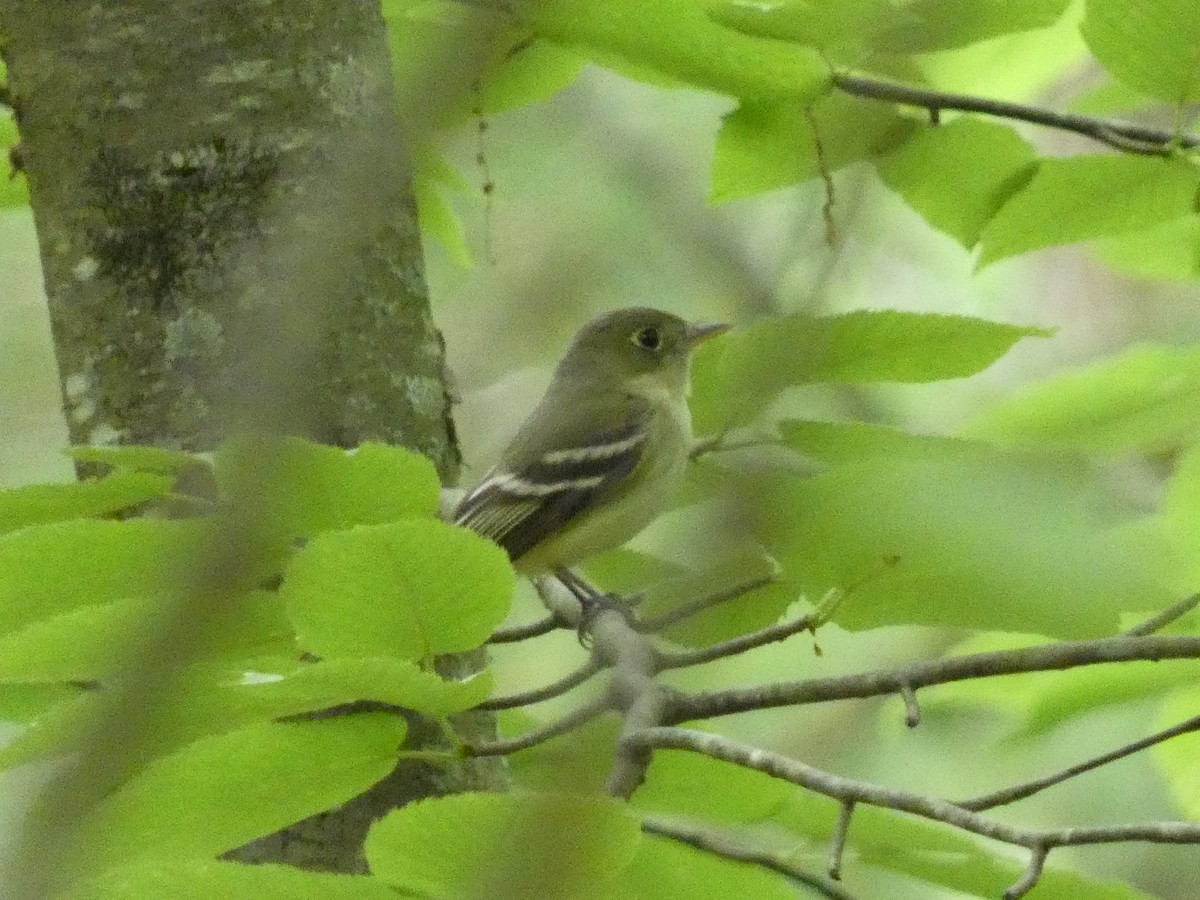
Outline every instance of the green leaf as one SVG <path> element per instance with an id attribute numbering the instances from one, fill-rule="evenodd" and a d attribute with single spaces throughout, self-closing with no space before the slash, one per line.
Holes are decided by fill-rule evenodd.
<path id="1" fill-rule="evenodd" d="M 969 376 L 989 366 L 1023 336 L 1050 336 L 1047 330 L 951 315 L 861 310 L 830 317 L 799 315 L 765 319 L 708 343 L 698 351 L 693 369 L 691 409 L 698 434 L 722 432 L 759 414 L 787 387 L 814 382 L 851 383 L 894 381 L 918 383 Z"/>
<path id="2" fill-rule="evenodd" d="M 1096 155 L 1042 160 L 1028 185 L 1014 195 L 989 222 L 983 232 L 979 266 L 1033 250 L 1149 228 L 1195 212 L 1200 184 L 1200 168 L 1186 159 L 1165 159 L 1127 155 Z"/>
<path id="3" fill-rule="evenodd" d="M 1200 19 L 1191 0 L 1088 0 L 1081 31 L 1091 50 L 1107 70 L 1133 89 L 1174 104 L 1200 101 Z"/>
<path id="4" fill-rule="evenodd" d="M 55 900 L 221 900 L 396 900 L 396 893 L 378 879 L 368 876 L 353 876 L 321 872 L 304 871 L 291 866 L 268 864 L 251 865 L 207 859 L 154 861 L 112 869 L 97 877 L 81 882 L 63 894 L 56 895 Z"/>
<path id="5" fill-rule="evenodd" d="M 1120 272 L 1142 278 L 1191 280 L 1200 277 L 1200 215 L 1189 215 L 1140 231 L 1097 240 L 1092 245 L 1093 250 L 1101 261 Z"/>
<path id="6" fill-rule="evenodd" d="M 1168 452 L 1195 441 L 1200 435 L 1200 350 L 1142 345 L 1130 348 L 1086 368 L 1038 382 L 990 408 L 964 428 L 961 433 L 1008 446 L 1080 451 L 1110 455 Z"/>
<path id="7" fill-rule="evenodd" d="M 674 752 L 656 752 L 653 757 L 645 783 L 634 795 L 633 805 L 642 810 L 667 813 L 726 824 L 742 824 L 762 821 L 778 813 L 785 805 L 787 796 L 795 789 L 786 783 L 763 773 L 694 753 Z M 697 790 L 697 785 L 704 785 L 704 790 Z"/>
<path id="8" fill-rule="evenodd" d="M 414 190 L 422 231 L 438 239 L 455 263 L 468 269 L 473 263 L 471 252 L 467 245 L 461 221 L 445 197 L 442 190 L 436 182 L 418 172 L 414 179 Z"/>
<path id="9" fill-rule="evenodd" d="M 411 520 L 317 535 L 292 561 L 281 590 L 303 647 L 322 656 L 350 656 L 373 655 L 417 659 L 440 653 L 462 652 L 480 646 L 506 615 L 515 580 L 505 553 L 494 544 L 462 529 L 434 520 Z"/>
<path id="10" fill-rule="evenodd" d="M 792 0 L 770 5 L 735 0 L 715 6 L 711 12 L 717 21 L 746 34 L 814 46 L 852 63 L 872 52 L 910 54 L 957 48 L 1002 35 L 1051 26 L 1060 19 L 1070 0 L 914 0 L 901 6 L 881 0 L 835 0 L 831 2 Z"/>
<path id="11" fill-rule="evenodd" d="M 643 841 L 633 861 L 619 873 L 613 882 L 596 893 L 596 900 L 727 900 L 738 897 L 751 898 L 755 900 L 797 900 L 796 888 L 781 877 L 764 869 L 745 865 L 662 838 L 650 837 Z"/>
<path id="12" fill-rule="evenodd" d="M 287 658 L 265 658 L 236 666 L 226 663 L 199 664 L 175 676 L 169 702 L 136 745 L 126 747 L 127 771 L 132 771 L 157 756 L 171 753 L 206 735 L 223 734 L 247 725 L 334 708 L 360 701 L 377 701 L 440 717 L 474 707 L 491 693 L 491 678 L 485 672 L 465 681 L 446 681 L 403 660 L 371 658 L 303 664 Z M 8 767 L 39 758 L 67 753 L 109 715 L 108 696 L 103 691 L 78 694 L 46 711 L 0 751 L 0 767 Z"/>
<path id="13" fill-rule="evenodd" d="M 929 450 L 898 457 L 887 454 L 847 464 L 805 481 L 770 477 L 761 488 L 762 541 L 783 562 L 786 573 L 810 599 L 822 597 L 831 587 L 852 588 L 834 616 L 839 623 L 855 629 L 910 623 L 1038 633 L 1071 638 L 1112 634 L 1122 611 L 1167 607 L 1175 598 L 1157 582 L 1143 560 L 1109 531 L 1117 522 L 1112 500 L 1075 470 L 1056 462 L 991 453 Z"/>
<path id="14" fill-rule="evenodd" d="M 267 440 L 250 438 L 225 443 L 218 452 L 216 463 L 218 480 L 227 494 L 243 472 L 251 469 L 266 482 L 256 486 L 267 522 L 281 534 L 309 537 L 323 531 L 357 525 L 390 522 L 407 517 L 433 515 L 437 508 L 440 487 L 432 462 L 419 454 L 399 447 L 367 442 L 350 452 L 293 438 Z"/>
<path id="15" fill-rule="evenodd" d="M 913 121 L 899 116 L 890 105 L 878 104 L 864 105 L 858 100 L 838 93 L 816 100 L 808 110 L 792 101 L 772 102 L 746 102 L 723 118 L 716 142 L 708 201 L 719 203 L 801 183 L 826 172 L 832 172 L 852 162 L 890 150 L 900 144 L 915 128 Z"/>
<path id="16" fill-rule="evenodd" d="M 138 659 L 142 635 L 156 632 L 169 610 L 161 601 L 137 598 L 81 607 L 31 624 L 0 637 L 0 681 L 43 682 L 102 679 L 127 670 L 132 658 Z M 265 653 L 286 653 L 295 651 L 295 639 L 281 602 L 274 593 L 256 592 L 229 601 L 219 630 L 203 630 L 195 655 L 236 658 Z"/>
<path id="17" fill-rule="evenodd" d="M 172 563 L 178 563 L 181 545 L 199 532 L 188 523 L 160 520 L 101 521 L 81 520 L 29 528 L 0 536 L 0 634 L 17 629 L 40 618 L 59 614 L 83 605 L 103 603 L 123 598 L 162 596 L 175 586 L 177 575 Z M 81 568 L 86 560 L 86 578 Z"/>
<path id="18" fill-rule="evenodd" d="M 894 8 L 885 0 L 833 0 L 813 3 L 808 0 L 788 0 L 771 4 L 733 0 L 712 5 L 708 12 L 716 22 L 750 36 L 790 42 L 818 48 L 827 56 L 848 61 L 865 55 L 865 51 L 874 46 L 881 34 L 901 17 L 906 16 L 906 10 Z"/>
<path id="19" fill-rule="evenodd" d="M 46 714 L 48 710 L 73 698 L 80 693 L 80 689 L 74 686 L 59 684 L 9 684 L 0 686 L 0 722 L 9 722 L 28 723 Z M 4 749 L 0 748 L 0 755 L 4 754 Z"/>
<path id="20" fill-rule="evenodd" d="M 919 130 L 895 152 L 876 162 L 882 180 L 934 227 L 950 235 L 967 248 L 974 247 L 987 223 L 1011 196 L 1026 185 L 1036 169 L 1036 152 L 1009 127 L 965 115 L 939 127 Z"/>
<path id="21" fill-rule="evenodd" d="M 163 476 L 140 472 L 117 472 L 107 477 L 74 483 L 30 485 L 0 492 L 0 534 L 25 527 L 72 519 L 101 516 L 117 512 L 150 500 L 161 498 L 171 490 L 173 479 Z"/>
<path id="22" fill-rule="evenodd" d="M 62 452 L 75 461 L 96 463 L 109 466 L 115 469 L 162 474 L 177 474 L 191 467 L 211 468 L 211 463 L 202 456 L 181 451 L 148 446 L 99 447 L 78 445 L 70 447 Z"/>
<path id="23" fill-rule="evenodd" d="M 788 100 L 798 104 L 811 98 L 828 83 L 828 69 L 813 49 L 762 41 L 725 29 L 709 18 L 704 6 L 692 0 L 609 0 L 600 6 L 588 0 L 546 0 L 530 10 L 531 22 L 535 35 L 549 42 L 576 49 L 603 65 L 631 63 L 635 70 L 648 70 L 699 88 L 751 100 Z"/>
<path id="24" fill-rule="evenodd" d="M 382 880 L 412 895 L 444 897 L 486 896 L 568 898 L 590 898 L 632 860 L 641 842 L 640 826 L 624 805 L 612 799 L 550 794 L 467 794 L 421 800 L 388 814 L 371 828 L 364 848 L 371 871 Z"/>
<path id="25" fill-rule="evenodd" d="M 165 758 L 157 759 L 98 805 L 82 824 L 81 874 L 94 874 L 117 865 L 151 859 L 190 858 L 219 854 L 346 801 L 366 790 L 392 771 L 406 729 L 403 720 L 395 716 L 374 714 L 311 722 L 251 726 L 226 734 L 202 739 Z"/>
<path id="26" fill-rule="evenodd" d="M 4 112 L 0 112 L 0 208 L 6 208 L 29 205 L 28 183 L 24 174 L 13 171 L 8 159 L 11 148 L 17 145 L 20 139 L 17 127 L 12 116 Z"/>
<path id="27" fill-rule="evenodd" d="M 915 0 L 892 13 L 895 20 L 876 48 L 896 53 L 922 53 L 961 47 L 1004 35 L 1052 26 L 1061 18 L 1070 4 L 1070 0 Z"/>
<path id="28" fill-rule="evenodd" d="M 586 62 L 581 56 L 564 48 L 541 42 L 534 42 L 506 51 L 497 62 L 483 73 L 478 101 L 480 111 L 485 115 L 495 115 L 532 103 L 546 100 L 574 81 Z"/>

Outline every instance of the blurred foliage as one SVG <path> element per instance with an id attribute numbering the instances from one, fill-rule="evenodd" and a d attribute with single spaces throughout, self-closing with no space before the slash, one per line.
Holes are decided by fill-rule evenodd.
<path id="1" fill-rule="evenodd" d="M 605 587 L 644 594 L 645 614 L 662 613 L 700 593 L 774 571 L 776 581 L 667 632 L 678 643 L 697 647 L 766 625 L 838 588 L 847 591 L 818 657 L 789 644 L 679 679 L 776 680 L 894 664 L 953 645 L 961 653 L 1111 633 L 1194 589 L 1200 574 L 1196 364 L 1195 278 L 1200 267 L 1195 153 L 1173 148 L 1162 159 L 1085 149 L 1001 120 L 944 111 L 938 128 L 910 110 L 833 91 L 829 64 L 926 87 L 1068 106 L 1186 129 L 1199 90 L 1197 16 L 1186 0 L 865 0 L 695 3 L 690 0 L 551 0 L 514 21 L 444 0 L 385 0 L 398 86 L 410 92 L 439 46 L 473 35 L 482 15 L 497 36 L 480 79 L 440 116 L 445 129 L 417 153 L 416 188 L 423 226 L 447 251 L 429 250 L 443 317 L 471 384 L 519 363 L 545 362 L 590 309 L 645 295 L 684 314 L 756 320 L 709 345 L 695 364 L 693 411 L 698 430 L 722 439 L 697 467 L 683 504 L 642 539 L 587 566 Z M 819 870 L 838 807 L 780 783 L 690 755 L 660 753 L 630 809 L 597 797 L 617 732 L 610 718 L 511 760 L 520 794 L 427 800 L 381 819 L 367 842 L 373 877 L 349 878 L 219 863 L 207 858 L 356 795 L 391 769 L 404 721 L 383 713 L 296 724 L 276 719 L 368 699 L 442 716 L 472 707 L 493 689 L 491 672 L 460 684 L 432 674 L 432 655 L 477 647 L 508 612 L 513 576 L 495 547 L 434 520 L 438 486 L 425 460 L 392 448 L 365 446 L 352 456 L 298 442 L 236 442 L 208 459 L 147 448 L 77 448 L 74 457 L 112 467 L 107 476 L 71 485 L 37 485 L 0 493 L 0 715 L 29 724 L 0 753 L 5 768 L 63 755 L 106 713 L 106 697 L 77 683 L 123 676 L 176 592 L 190 550 L 224 523 L 222 504 L 256 460 L 272 473 L 263 498 L 264 554 L 224 633 L 199 635 L 196 657 L 176 673 L 171 708 L 127 754 L 122 784 L 83 826 L 86 851 L 68 898 L 239 897 L 528 896 L 646 897 L 796 896 L 780 877 L 641 835 L 639 811 L 698 818 L 776 838 L 802 867 Z M 1176 663 L 1113 667 L 952 685 L 922 694 L 923 727 L 901 741 L 867 711 L 778 713 L 775 729 L 722 721 L 729 734 L 760 728 L 763 744 L 873 781 L 923 779 L 943 795 L 1030 776 L 1096 753 L 1089 722 L 1119 712 L 1137 729 L 1149 713 L 1167 726 L 1195 714 L 1192 666 Z M 860 897 L 998 896 L 1023 866 L 972 837 L 885 810 L 859 809 L 851 831 L 846 883 Z M 1163 745 L 1133 778 L 1097 773 L 1071 802 L 1032 800 L 1031 816 L 1068 824 L 1114 815 L 1107 791 L 1134 785 L 1135 817 L 1197 816 L 1195 736 Z M 1196 872 L 1167 848 L 1135 857 L 1127 848 L 1107 857 L 1056 853 L 1032 897 L 1191 897 Z M 193 505 L 207 517 L 113 520 L 172 502 L 181 470 L 207 473 L 219 493 Z M 496 692 L 548 673 L 566 654 L 497 649 Z M 475 184 L 529 203 L 514 232 L 476 225 Z M 553 128 L 524 106 L 555 98 L 569 121 Z M 465 263 L 500 234 L 498 261 L 465 273 Z M 524 383 L 514 404 L 484 397 L 483 420 L 530 401 Z M 25 202 L 21 177 L 0 187 L 0 205 Z M 502 722 L 518 733 L 543 717 L 510 712 Z M 594 169 L 581 179 L 575 166 L 590 134 Z M 655 87 L 638 93 L 588 63 Z M 1025 256 L 1071 243 L 1091 254 Z M 16 139 L 8 116 L 0 117 L 0 148 Z M 1114 271 L 1178 283 L 1112 281 Z M 950 433 L 923 433 L 928 421 L 951 422 Z M 1065 374 L 1014 383 L 1086 359 Z M 1195 634 L 1194 615 L 1173 627 Z"/>

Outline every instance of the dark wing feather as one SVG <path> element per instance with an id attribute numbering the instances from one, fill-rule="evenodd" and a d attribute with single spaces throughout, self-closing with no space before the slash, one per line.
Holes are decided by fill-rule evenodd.
<path id="1" fill-rule="evenodd" d="M 544 430 L 537 411 L 524 426 L 500 465 L 487 474 L 481 484 L 464 497 L 455 512 L 455 522 L 499 543 L 514 562 L 536 545 L 591 508 L 617 488 L 636 467 L 646 446 L 648 410 L 646 403 L 622 397 L 617 426 L 599 430 L 589 421 L 557 422 L 555 441 L 539 440 Z M 597 419 L 595 403 L 582 406 L 591 421 Z M 599 417 L 611 423 L 613 415 Z"/>

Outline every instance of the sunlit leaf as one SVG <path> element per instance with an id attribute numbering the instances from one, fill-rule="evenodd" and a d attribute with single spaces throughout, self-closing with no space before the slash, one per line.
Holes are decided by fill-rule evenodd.
<path id="1" fill-rule="evenodd" d="M 406 727 L 398 716 L 372 714 L 315 722 L 257 725 L 194 742 L 173 755 L 154 761 L 95 808 L 82 824 L 82 874 L 89 874 L 142 859 L 191 858 L 216 855 L 343 802 L 369 788 L 392 770 Z"/>
<path id="2" fill-rule="evenodd" d="M 1057 159 L 1043 159 L 1027 185 L 1006 202 L 983 230 L 980 266 L 1027 251 L 1146 229 L 1195 212 L 1200 182 L 1200 168 L 1187 160 L 1125 155 L 1088 155 Z"/>
<path id="3" fill-rule="evenodd" d="M 288 569 L 281 591 L 298 633 L 301 646 L 322 656 L 377 655 L 417 660 L 438 653 L 461 652 L 479 646 L 506 616 L 515 579 L 506 555 L 496 545 L 462 529 L 429 518 L 320 534 L 299 552 Z"/>
<path id="4" fill-rule="evenodd" d="M 0 534 L 28 526 L 114 513 L 163 496 L 171 490 L 172 478 L 148 473 L 127 471 L 114 473 L 105 478 L 73 483 L 32 485 L 0 491 Z"/>
<path id="5" fill-rule="evenodd" d="M 385 816 L 372 827 L 364 847 L 371 870 L 380 879 L 411 894 L 423 896 L 482 896 L 485 883 L 487 895 L 514 897 L 542 896 L 559 900 L 590 897 L 632 860 L 642 840 L 637 821 L 622 804 L 610 799 L 563 795 L 466 794 L 416 801 Z"/>
<path id="6" fill-rule="evenodd" d="M 396 900 L 396 893 L 381 881 L 369 876 L 353 876 L 322 872 L 305 871 L 292 866 L 269 864 L 252 865 L 208 859 L 151 861 L 131 866 L 121 866 L 94 878 L 85 880 L 63 894 L 56 895 L 55 900 L 221 900 Z"/>
<path id="7" fill-rule="evenodd" d="M 1138 344 L 1086 368 L 1041 381 L 1019 391 L 990 408 L 964 428 L 961 433 L 1014 447 L 1047 448 L 1113 455 L 1135 452 L 1164 452 L 1192 442 L 1200 435 L 1200 350 Z"/>
<path id="8" fill-rule="evenodd" d="M 1092 249 L 1100 260 L 1117 271 L 1143 278 L 1174 279 L 1193 279 L 1200 275 L 1200 216 L 1190 214 L 1143 230 L 1098 240 L 1092 243 Z"/>
<path id="9" fill-rule="evenodd" d="M 931 225 L 955 238 L 967 249 L 975 246 L 985 225 L 1014 192 L 1024 187 L 1036 169 L 1036 152 L 1009 127 L 973 117 L 960 117 L 943 126 L 919 130 L 897 150 L 876 162 L 883 180 Z"/>
<path id="10" fill-rule="evenodd" d="M 808 110 L 792 101 L 772 102 L 747 102 L 723 118 L 715 147 L 709 199 L 714 204 L 800 183 L 836 170 L 849 163 L 887 151 L 899 145 L 915 126 L 911 119 L 902 118 L 889 106 L 878 104 L 863 106 L 860 101 L 838 93 L 816 100 Z"/>
<path id="11" fill-rule="evenodd" d="M 1133 89 L 1172 103 L 1185 103 L 1200 100 L 1200 22 L 1193 0 L 1088 0 L 1081 30 L 1090 48 L 1106 69 Z"/>
<path id="12" fill-rule="evenodd" d="M 226 490 L 236 490 L 236 480 L 252 468 L 257 488 L 266 524 L 283 535 L 308 537 L 325 530 L 395 521 L 406 517 L 431 515 L 437 510 L 439 484 L 434 466 L 426 457 L 404 448 L 367 442 L 350 452 L 293 438 L 275 440 L 249 438 L 228 442 L 220 448 L 216 462 L 218 480 Z"/>
<path id="13" fill-rule="evenodd" d="M 66 448 L 63 452 L 72 459 L 81 462 L 99 463 L 116 469 L 163 474 L 175 474 L 192 467 L 210 468 L 211 464 L 201 455 L 151 446 L 130 446 L 108 447 L 79 445 Z"/>
<path id="14" fill-rule="evenodd" d="M 819 382 L 846 383 L 893 381 L 918 383 L 969 376 L 989 366 L 1023 336 L 1048 336 L 1045 330 L 961 316 L 862 310 L 829 317 L 798 315 L 765 319 L 710 342 L 698 351 L 693 371 L 692 412 L 697 434 L 720 432 L 748 421 L 772 403 L 781 390 L 799 384 Z"/>
<path id="15" fill-rule="evenodd" d="M 126 670 L 139 654 L 143 636 L 163 626 L 167 606 L 155 599 L 124 599 L 102 604 L 88 605 L 32 623 L 0 637 L 0 681 L 60 681 L 101 679 Z M 258 592 L 230 600 L 220 630 L 201 633 L 196 655 L 235 658 L 256 654 L 294 652 L 295 641 L 281 602 L 274 593 Z"/>
<path id="16" fill-rule="evenodd" d="M 938 624 L 990 630 L 1034 632 L 1063 637 L 1090 637 L 1113 633 L 1121 611 L 1166 607 L 1175 599 L 1135 553 L 1109 531 L 1120 519 L 1119 508 L 1078 469 L 1049 461 L 990 453 L 943 452 L 932 448 L 900 457 L 888 455 L 849 463 L 804 481 L 773 477 L 761 488 L 762 539 L 807 597 L 822 597 L 830 587 L 853 588 L 834 616 L 842 626 L 858 629 L 890 624 Z"/>
<path id="17" fill-rule="evenodd" d="M 749 100 L 787 99 L 797 103 L 812 98 L 828 81 L 828 70 L 816 52 L 807 48 L 758 40 L 724 28 L 709 18 L 703 6 L 693 0 L 610 0 L 601 6 L 586 0 L 546 0 L 530 10 L 534 34 L 547 41 L 578 50 L 602 64 L 626 62 L 696 87 Z"/>

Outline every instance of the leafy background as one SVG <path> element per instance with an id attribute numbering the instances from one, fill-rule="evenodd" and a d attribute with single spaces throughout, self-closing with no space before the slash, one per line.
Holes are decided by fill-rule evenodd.
<path id="1" fill-rule="evenodd" d="M 601 14 L 581 0 L 545 4 L 534 27 L 548 41 L 512 58 L 478 99 L 488 126 L 464 108 L 423 160 L 421 185 L 431 289 L 463 400 L 457 415 L 471 474 L 483 470 L 549 377 L 549 368 L 578 323 L 600 310 L 641 302 L 758 331 L 756 341 L 734 334 L 697 365 L 696 419 L 714 426 L 780 371 L 770 343 L 806 335 L 826 358 L 801 360 L 771 390 L 821 377 L 773 397 L 764 418 L 807 463 L 834 469 L 811 481 L 762 475 L 769 450 L 715 455 L 697 468 L 683 507 L 592 571 L 620 584 L 696 567 L 729 537 L 721 523 L 747 521 L 795 580 L 747 615 L 773 617 L 788 600 L 868 575 L 879 549 L 908 538 L 907 557 L 932 544 L 990 564 L 990 583 L 946 581 L 944 566 L 903 566 L 864 582 L 819 636 L 820 656 L 805 638 L 679 676 L 692 688 L 857 671 L 931 656 L 966 639 L 962 649 L 1012 646 L 1032 633 L 1073 637 L 1114 631 L 1119 619 L 1194 587 L 1197 374 L 1197 171 L 1192 163 L 1109 155 L 1077 137 L 952 115 L 937 130 L 884 106 L 833 95 L 804 117 L 794 100 L 823 77 L 814 46 L 834 61 L 860 61 L 872 41 L 877 69 L 950 90 L 1076 109 L 1186 121 L 1170 104 L 1198 99 L 1186 67 L 1200 40 L 1188 2 L 1159 0 L 1142 19 L 1117 0 L 889 4 L 844 0 L 823 16 L 801 3 L 767 15 L 753 5 L 726 4 L 715 11 L 735 37 L 682 0 L 621 1 Z M 1050 771 L 1195 712 L 1182 665 L 1028 678 L 1028 691 L 982 683 L 928 692 L 921 728 L 907 731 L 897 699 L 747 716 L 721 723 L 724 732 L 846 774 L 959 798 Z M 68 478 L 49 339 L 28 211 L 1 212 L 0 419 L 13 425 L 0 454 L 0 481 L 9 485 Z M 1014 879 L 1019 867 L 955 835 L 880 815 L 856 819 L 848 884 L 870 897 L 937 897 L 935 883 L 986 896 Z M 1196 816 L 1194 746 L 1184 740 L 1026 800 L 1012 815 L 1032 825 Z M 836 354 L 837 340 L 790 316 L 866 309 L 968 315 L 1047 333 L 1024 338 L 981 374 L 960 381 L 932 334 L 912 361 Z M 771 816 L 784 832 L 810 839 L 800 858 L 819 870 L 833 805 L 666 756 L 658 761 L 640 805 L 673 809 L 702 782 L 698 813 L 737 822 Z M 1128 845 L 1055 852 L 1053 864 L 1089 874 L 1051 873 L 1033 896 L 1145 896 L 1094 881 L 1130 881 L 1155 896 L 1190 898 L 1200 866 L 1200 848 Z M 586 785 L 614 734 L 600 722 L 573 746 L 513 764 L 523 783 L 563 789 Z M 537 647 L 494 650 L 494 677 L 502 692 L 548 681 L 579 658 L 572 636 L 550 636 Z M 662 856 L 635 857 L 616 810 L 588 810 L 612 838 L 597 855 L 655 872 Z M 919 338 L 899 318 L 873 335 L 839 331 L 847 346 L 910 347 Z M 405 41 L 438 22 L 398 2 L 384 7 Z M 833 176 L 832 237 L 811 137 L 814 120 Z M 761 67 L 721 66 L 717 40 L 751 48 Z M 30 790 L 38 769 L 6 772 L 0 790 L 15 801 Z M 382 869 L 388 844 L 418 825 L 398 819 L 373 841 Z M 712 493 L 723 463 L 738 473 L 733 498 Z M 999 354 L 1022 332 L 974 334 Z M 348 784 L 379 766 L 369 744 Z M 533 710 L 543 720 L 579 702 L 574 696 Z M 920 534 L 889 530 L 898 520 L 934 523 Z M 344 692 L 372 673 L 332 673 Z M 536 614 L 534 599 L 520 592 L 515 620 Z M 189 753 L 230 753 L 232 748 L 194 742 Z M 963 347 L 970 333 L 952 328 L 944 346 Z M 313 553 L 342 553 L 332 537 Z M 216 866 L 203 877 L 241 879 Z M 896 504 L 880 517 L 877 497 Z"/>

